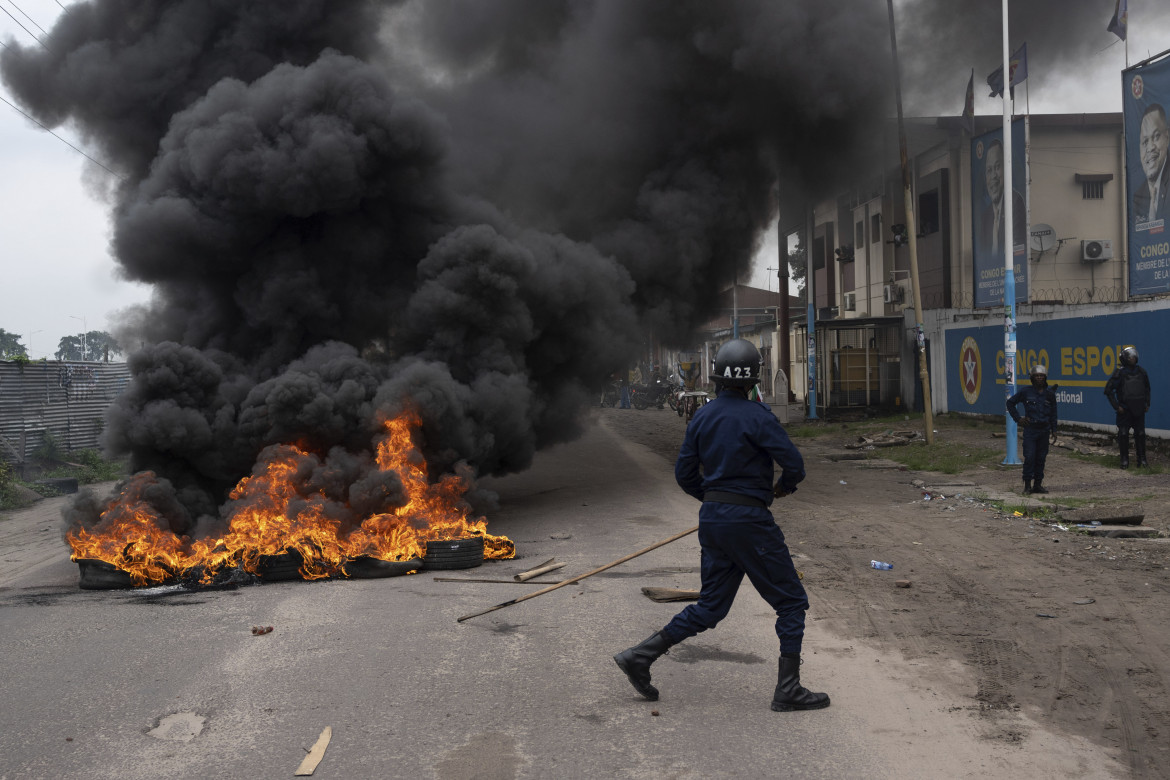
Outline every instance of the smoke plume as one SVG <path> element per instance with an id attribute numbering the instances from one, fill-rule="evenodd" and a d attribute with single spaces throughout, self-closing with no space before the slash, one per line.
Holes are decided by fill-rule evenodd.
<path id="1" fill-rule="evenodd" d="M 346 480 L 359 507 L 392 499 L 393 488 L 367 476 L 367 453 L 384 420 L 410 405 L 423 419 L 426 457 L 433 468 L 495 474 L 525 469 L 538 449 L 579 434 L 587 405 L 605 376 L 634 359 L 648 335 L 679 344 L 712 310 L 717 290 L 746 269 L 763 231 L 776 214 L 776 192 L 828 193 L 870 148 L 876 125 L 892 112 L 888 27 L 882 4 L 680 0 L 415 0 L 392 2 L 298 0 L 141 2 L 94 0 L 69 6 L 41 48 L 9 46 L 0 57 L 3 80 L 31 113 L 48 125 L 71 123 L 122 178 L 115 184 L 113 250 L 126 278 L 153 284 L 154 302 L 125 325 L 144 346 L 130 358 L 133 381 L 110 414 L 105 439 L 111 451 L 127 454 L 177 533 L 216 523 L 232 485 L 262 467 L 270 448 L 293 443 L 316 456 L 310 471 L 343 504 Z M 94 517 L 98 509 L 78 504 L 73 514 Z"/>

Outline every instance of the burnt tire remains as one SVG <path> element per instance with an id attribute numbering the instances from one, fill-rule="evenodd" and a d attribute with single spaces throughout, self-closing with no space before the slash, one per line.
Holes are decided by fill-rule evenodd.
<path id="1" fill-rule="evenodd" d="M 484 558 L 484 542 L 483 537 L 473 537 L 462 539 L 453 540 L 431 541 L 427 542 L 425 556 L 423 560 L 423 568 L 430 570 L 447 570 L 472 568 L 482 565 Z"/>
<path id="2" fill-rule="evenodd" d="M 130 588 L 134 586 L 130 574 L 104 561 L 93 559 L 77 559 L 77 563 L 79 567 L 79 588 L 87 590 L 104 590 Z"/>
<path id="3" fill-rule="evenodd" d="M 423 567 L 423 561 L 418 559 L 411 559 L 404 561 L 386 561 L 366 556 L 361 556 L 346 563 L 344 569 L 347 576 L 352 579 L 362 579 L 381 578 L 404 575 L 417 570 Z"/>

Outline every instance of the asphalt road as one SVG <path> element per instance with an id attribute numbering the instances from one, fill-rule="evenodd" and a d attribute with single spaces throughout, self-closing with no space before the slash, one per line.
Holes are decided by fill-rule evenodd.
<path id="1" fill-rule="evenodd" d="M 964 705 L 965 670 L 952 659 L 909 662 L 866 646 L 858 637 L 832 636 L 816 624 L 819 597 L 814 585 L 802 678 L 809 687 L 831 693 L 832 707 L 808 714 L 770 712 L 778 649 L 771 612 L 747 583 L 729 617 L 716 629 L 677 646 L 653 667 L 661 702 L 645 702 L 631 688 L 610 657 L 663 626 L 683 604 L 652 602 L 640 593 L 643 586 L 698 588 L 698 544 L 694 534 L 574 585 L 459 624 L 456 618 L 537 589 L 542 585 L 435 582 L 434 576 L 504 579 L 553 557 L 568 564 L 545 581 L 576 576 L 689 528 L 697 522 L 697 504 L 678 490 L 662 458 L 599 427 L 580 441 L 542 453 L 534 470 L 483 484 L 500 493 L 501 509 L 488 519 L 490 532 L 509 535 L 517 543 L 518 559 L 455 572 L 427 572 L 389 579 L 255 585 L 231 590 L 81 591 L 53 518 L 63 498 L 0 519 L 0 555 L 8 572 L 0 581 L 0 778 L 289 778 L 326 726 L 333 736 L 315 778 L 584 778 L 1111 777 L 1117 768 L 1083 740 L 1034 731 L 1026 749 L 985 740 Z M 272 634 L 253 636 L 252 625 L 273 625 Z"/>

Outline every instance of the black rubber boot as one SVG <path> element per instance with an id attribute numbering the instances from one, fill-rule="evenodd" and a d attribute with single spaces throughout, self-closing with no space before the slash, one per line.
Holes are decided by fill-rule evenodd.
<path id="1" fill-rule="evenodd" d="M 771 706 L 772 711 L 782 712 L 818 709 L 828 707 L 830 703 L 830 697 L 824 693 L 815 693 L 801 686 L 799 676 L 799 670 L 801 659 L 797 656 L 783 656 L 779 657 L 779 667 L 778 680 Z"/>
<path id="2" fill-rule="evenodd" d="M 1148 463 L 1146 457 L 1146 434 L 1137 435 L 1136 433 L 1134 437 L 1136 453 L 1138 467 L 1148 467 Z"/>
<path id="3" fill-rule="evenodd" d="M 1033 493 L 1032 481 L 1028 479 L 1025 479 L 1024 482 L 1023 494 L 1026 495 Z"/>
<path id="4" fill-rule="evenodd" d="M 618 654 L 613 657 L 617 664 L 627 676 L 633 686 L 642 696 L 651 701 L 658 701 L 660 692 L 651 684 L 650 666 L 657 658 L 666 653 L 673 644 L 660 630 L 641 643 Z"/>
<path id="5" fill-rule="evenodd" d="M 1038 479 L 1034 482 L 1031 493 L 1042 494 L 1047 494 L 1050 492 L 1042 486 L 1042 479 Z"/>
<path id="6" fill-rule="evenodd" d="M 1129 465 L 1129 438 L 1127 434 L 1119 434 L 1118 438 L 1120 453 L 1120 469 L 1128 469 Z"/>

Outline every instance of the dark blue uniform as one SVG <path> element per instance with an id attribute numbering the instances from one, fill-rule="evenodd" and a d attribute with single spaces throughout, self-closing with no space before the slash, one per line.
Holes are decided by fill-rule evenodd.
<path id="1" fill-rule="evenodd" d="M 777 614 L 776 629 L 783 653 L 800 653 L 808 601 L 783 536 L 768 508 L 773 500 L 774 462 L 781 466 L 780 488 L 791 494 L 805 475 L 802 457 L 770 410 L 758 402 L 749 400 L 738 390 L 723 390 L 716 399 L 699 408 L 688 427 L 675 467 L 676 481 L 689 494 L 702 500 L 698 535 L 702 550 L 700 600 L 683 609 L 662 631 L 673 644 L 713 627 L 728 614 L 744 574 Z"/>
<path id="2" fill-rule="evenodd" d="M 1048 387 L 1038 390 L 1030 385 L 1009 398 L 1006 403 L 1007 413 L 1019 424 L 1023 425 L 1023 450 L 1024 460 L 1022 477 L 1026 482 L 1035 479 L 1038 483 L 1043 481 L 1045 463 L 1049 448 L 1049 436 L 1055 433 L 1058 425 L 1057 403 L 1055 393 Z M 1024 415 L 1019 414 L 1018 407 L 1021 402 L 1024 406 Z M 1027 418 L 1027 423 L 1021 423 L 1022 418 Z"/>
<path id="3" fill-rule="evenodd" d="M 1123 442 L 1123 449 L 1128 450 L 1127 434 L 1132 428 L 1135 438 L 1142 439 L 1144 456 L 1144 440 L 1145 434 L 1144 419 L 1150 405 L 1151 394 L 1148 374 L 1143 368 L 1135 364 L 1118 366 L 1107 382 L 1103 391 L 1117 414 L 1116 423 L 1119 430 L 1119 437 Z"/>

